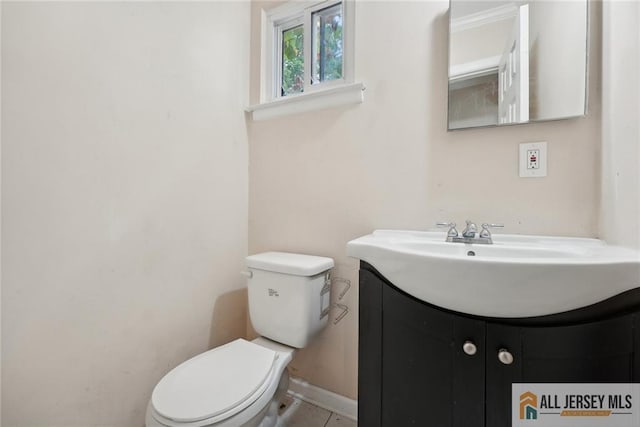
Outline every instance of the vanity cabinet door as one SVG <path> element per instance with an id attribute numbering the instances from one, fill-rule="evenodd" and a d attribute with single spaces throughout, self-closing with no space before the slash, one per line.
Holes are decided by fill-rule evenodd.
<path id="1" fill-rule="evenodd" d="M 522 366 L 523 362 L 522 349 L 522 340 L 520 328 L 496 324 L 487 324 L 486 353 L 486 426 L 497 427 L 511 427 L 511 384 L 522 382 Z M 501 350 L 507 352 L 513 359 L 510 364 L 505 363 L 505 354 L 500 360 L 499 355 Z"/>
<path id="2" fill-rule="evenodd" d="M 436 309 L 405 294 L 390 286 L 384 286 L 382 297 L 383 302 L 382 319 L 382 426 L 389 427 L 403 426 L 440 427 L 480 427 L 484 425 L 484 322 L 471 320 Z M 464 352 L 463 345 L 467 340 L 478 349 L 472 356 Z"/>
<path id="3" fill-rule="evenodd" d="M 370 427 L 381 427 L 381 400 L 382 382 L 381 378 L 382 366 L 382 294 L 383 282 L 371 272 L 365 269 L 361 269 L 359 275 L 359 311 L 358 376 L 358 421 L 360 425 Z"/>
<path id="4" fill-rule="evenodd" d="M 610 319 L 574 325 L 539 327 L 525 327 L 501 325 L 489 323 L 487 327 L 487 426 L 506 427 L 511 426 L 511 384 L 516 382 L 527 383 L 602 383 L 633 382 L 638 380 L 637 352 L 633 350 L 636 319 L 634 315 L 626 315 Z M 507 350 L 513 356 L 513 362 L 509 365 L 500 360 L 498 354 L 501 349 Z"/>
<path id="5" fill-rule="evenodd" d="M 453 387 L 453 398 L 452 407 L 453 427 L 467 427 L 484 426 L 485 410 L 485 378 L 486 348 L 485 344 L 486 322 L 455 316 L 454 321 L 454 338 L 453 343 L 454 351 L 452 383 Z M 476 354 L 470 354 L 471 349 L 469 344 L 475 346 Z"/>

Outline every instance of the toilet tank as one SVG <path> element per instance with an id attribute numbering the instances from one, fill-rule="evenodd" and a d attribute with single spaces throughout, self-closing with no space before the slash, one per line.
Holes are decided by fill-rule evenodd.
<path id="1" fill-rule="evenodd" d="M 327 324 L 330 304 L 330 272 L 334 265 L 333 259 L 324 257 L 280 252 L 267 252 L 246 257 L 246 264 L 251 274 L 248 280 L 248 298 L 250 318 L 254 329 L 262 336 L 293 347 L 302 348 Z"/>

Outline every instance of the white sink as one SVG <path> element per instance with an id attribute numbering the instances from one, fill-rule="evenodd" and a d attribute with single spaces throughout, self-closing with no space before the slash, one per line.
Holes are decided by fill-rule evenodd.
<path id="1" fill-rule="evenodd" d="M 421 300 L 446 309 L 481 316 L 514 318 L 553 314 L 587 306 L 634 288 L 640 287 L 640 252 L 610 245 L 596 239 L 497 234 L 493 234 L 493 244 L 469 244 L 445 242 L 445 233 L 385 230 L 376 230 L 372 234 L 350 241 L 347 245 L 347 254 L 370 264 L 392 283 L 405 292 Z"/>

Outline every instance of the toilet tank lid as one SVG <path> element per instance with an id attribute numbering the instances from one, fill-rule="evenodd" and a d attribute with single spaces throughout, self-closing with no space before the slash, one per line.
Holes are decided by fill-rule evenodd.
<path id="1" fill-rule="evenodd" d="M 284 252 L 265 252 L 246 257 L 246 263 L 248 268 L 256 269 L 279 273 L 303 276 L 314 276 L 334 267 L 334 262 L 332 258 Z"/>

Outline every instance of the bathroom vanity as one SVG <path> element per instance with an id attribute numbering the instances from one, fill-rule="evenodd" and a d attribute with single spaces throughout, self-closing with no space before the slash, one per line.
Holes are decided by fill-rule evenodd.
<path id="1" fill-rule="evenodd" d="M 560 314 L 526 318 L 494 318 L 466 315 L 437 307 L 417 299 L 397 288 L 366 262 L 361 262 L 360 272 L 359 377 L 359 424 L 365 426 L 507 427 L 511 425 L 511 383 L 597 383 L 640 382 L 640 291 L 636 289 L 591 306 Z"/>
<path id="2" fill-rule="evenodd" d="M 360 260 L 359 287 L 359 424 L 368 427 L 510 427 L 512 418 L 512 383 L 640 383 L 640 254 L 636 251 L 609 245 L 596 239 L 498 234 L 478 245 L 476 238 L 464 238 L 462 243 L 444 233 L 395 230 L 378 230 L 347 243 L 347 254 Z"/>

